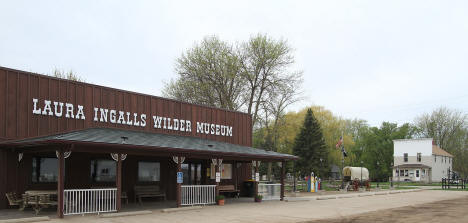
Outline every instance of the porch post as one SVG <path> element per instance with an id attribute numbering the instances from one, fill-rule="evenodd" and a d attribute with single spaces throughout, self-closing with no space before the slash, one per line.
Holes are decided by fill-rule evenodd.
<path id="1" fill-rule="evenodd" d="M 255 184 L 254 182 L 255 186 L 255 198 L 258 194 L 258 186 L 259 182 L 257 181 L 260 179 L 257 179 L 258 169 L 259 163 L 258 161 L 254 161 L 255 165 L 255 180 L 254 178 L 255 182 L 254 180 Z"/>
<path id="2" fill-rule="evenodd" d="M 280 200 L 283 201 L 284 199 L 285 181 L 284 183 L 285 173 L 285 163 L 286 165 L 285 161 L 282 161 L 281 164 L 281 180 L 280 178 L 281 183 L 281 187 Z"/>
<path id="3" fill-rule="evenodd" d="M 116 206 L 117 211 L 120 211 L 121 209 L 121 182 L 122 174 L 121 176 L 122 166 L 122 157 L 120 153 L 116 155 L 118 155 L 117 162 L 116 185 L 117 189 Z"/>
<path id="4" fill-rule="evenodd" d="M 177 202 L 177 207 L 181 207 L 181 183 L 177 182 L 176 196 Z M 177 158 L 177 172 L 181 172 L 182 171 L 181 168 L 181 162 L 182 164 L 181 158 L 179 155 Z"/>
<path id="5" fill-rule="evenodd" d="M 58 203 L 57 210 L 57 214 L 59 218 L 63 218 L 64 216 L 63 210 L 64 202 L 64 154 L 63 150 L 59 150 L 57 151 L 58 159 L 58 170 L 57 189 L 57 193 Z"/>
<path id="6" fill-rule="evenodd" d="M 220 195 L 219 194 L 219 183 L 216 179 L 216 174 L 220 172 L 219 169 L 219 160 L 220 159 L 216 158 L 215 170 L 215 174 L 216 190 L 216 196 Z"/>

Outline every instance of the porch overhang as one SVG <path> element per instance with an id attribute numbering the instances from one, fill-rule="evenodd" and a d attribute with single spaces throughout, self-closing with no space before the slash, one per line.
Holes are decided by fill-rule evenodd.
<path id="1" fill-rule="evenodd" d="M 211 140 L 187 136 L 172 135 L 111 128 L 88 128 L 59 134 L 12 141 L 8 141 L 0 143 L 0 148 L 14 148 L 26 152 L 34 152 L 33 147 L 48 146 L 54 146 L 59 147 L 68 146 L 70 150 L 74 150 L 78 145 L 82 148 L 87 146 L 92 147 L 99 147 L 105 150 L 111 149 L 114 151 L 119 151 L 129 153 L 135 152 L 136 153 L 152 155 L 165 155 L 169 156 L 176 155 L 180 155 L 211 158 L 226 158 L 252 160 L 275 160 L 279 161 L 296 160 L 297 156 L 258 149 L 252 147 L 244 146 Z"/>
<path id="2" fill-rule="evenodd" d="M 397 165 L 392 168 L 394 169 L 396 169 L 409 168 L 407 169 L 412 168 L 427 169 L 431 169 L 431 167 L 423 164 L 400 164 L 402 165 Z"/>

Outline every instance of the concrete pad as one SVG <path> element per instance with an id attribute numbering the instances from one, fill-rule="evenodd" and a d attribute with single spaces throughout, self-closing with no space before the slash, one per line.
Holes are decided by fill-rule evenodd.
<path id="1" fill-rule="evenodd" d="M 203 207 L 199 206 L 190 206 L 188 207 L 172 208 L 162 209 L 161 212 L 168 213 L 177 212 L 193 210 L 197 209 L 201 209 Z"/>
<path id="2" fill-rule="evenodd" d="M 402 193 L 400 191 L 396 190 L 394 191 L 390 191 L 389 194 L 393 194 Z"/>
<path id="3" fill-rule="evenodd" d="M 315 200 L 315 198 L 285 198 L 284 201 L 287 202 L 307 202 L 313 200 Z"/>
<path id="4" fill-rule="evenodd" d="M 44 217 L 38 217 L 24 218 L 10 219 L 4 220 L 0 220 L 0 223 L 18 223 L 33 222 L 44 221 L 48 221 L 51 219 L 47 216 L 42 216 Z"/>
<path id="5" fill-rule="evenodd" d="M 387 191 L 383 191 L 379 192 L 376 192 L 375 195 L 387 195 L 390 193 Z"/>
<path id="6" fill-rule="evenodd" d="M 104 218 L 122 217 L 125 216 L 132 216 L 148 214 L 152 214 L 152 211 L 146 210 L 142 210 L 144 211 L 138 211 L 126 212 L 122 212 L 110 213 L 100 214 L 99 217 Z"/>

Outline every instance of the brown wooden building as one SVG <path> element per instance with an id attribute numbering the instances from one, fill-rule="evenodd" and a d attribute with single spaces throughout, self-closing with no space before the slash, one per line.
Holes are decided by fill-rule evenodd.
<path id="1" fill-rule="evenodd" d="M 121 195 L 134 199 L 137 186 L 155 186 L 168 200 L 175 200 L 178 206 L 183 205 L 185 200 L 183 185 L 234 185 L 236 190 L 241 188 L 242 182 L 252 179 L 252 165 L 258 161 L 279 162 L 284 163 L 297 157 L 252 148 L 252 119 L 249 114 L 186 103 L 169 99 L 90 84 L 62 79 L 0 67 L 0 209 L 8 207 L 8 203 L 4 194 L 10 192 L 20 194 L 33 190 L 56 190 L 58 199 L 58 214 L 61 218 L 71 201 L 70 195 L 66 195 L 67 190 L 91 190 L 95 188 L 115 188 L 114 206 L 117 211 L 121 208 Z M 220 172 L 220 183 L 216 182 L 216 172 Z M 177 179 L 178 172 L 183 172 L 183 179 Z"/>

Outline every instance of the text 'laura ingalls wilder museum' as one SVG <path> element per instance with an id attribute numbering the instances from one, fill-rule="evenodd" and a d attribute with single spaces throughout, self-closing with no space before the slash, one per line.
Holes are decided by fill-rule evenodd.
<path id="1" fill-rule="evenodd" d="M 174 206 L 206 204 L 214 204 L 216 194 L 227 192 L 244 194 L 244 182 L 252 180 L 254 194 L 258 193 L 258 166 L 260 162 L 278 162 L 282 167 L 280 191 L 280 200 L 284 195 L 284 169 L 286 161 L 297 159 L 293 156 L 252 148 L 252 119 L 249 114 L 193 104 L 122 90 L 0 67 L 0 209 L 7 208 L 15 199 L 22 203 L 18 206 L 30 206 L 37 209 L 42 206 L 57 205 L 57 216 L 88 213 L 119 211 L 128 202 L 157 201 L 173 202 Z"/>

